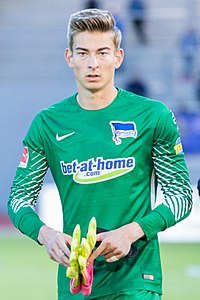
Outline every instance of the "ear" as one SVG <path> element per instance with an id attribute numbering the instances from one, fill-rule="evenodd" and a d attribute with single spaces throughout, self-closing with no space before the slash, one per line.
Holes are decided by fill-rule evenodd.
<path id="1" fill-rule="evenodd" d="M 124 57 L 124 53 L 123 48 L 122 50 L 121 48 L 117 50 L 115 56 L 116 61 L 115 64 L 115 68 L 118 69 L 121 65 L 123 61 Z"/>
<path id="2" fill-rule="evenodd" d="M 68 47 L 65 51 L 65 52 L 64 56 L 67 63 L 70 68 L 73 68 L 74 64 L 73 63 L 73 53 Z"/>

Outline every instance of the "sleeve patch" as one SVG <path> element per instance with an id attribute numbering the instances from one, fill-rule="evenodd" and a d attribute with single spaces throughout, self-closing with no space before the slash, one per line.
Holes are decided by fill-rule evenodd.
<path id="1" fill-rule="evenodd" d="M 29 154 L 28 147 L 24 147 L 24 149 L 21 159 L 19 166 L 19 167 L 24 168 L 26 168 L 28 163 L 29 158 Z"/>
<path id="2" fill-rule="evenodd" d="M 183 154 L 183 149 L 180 137 L 176 140 L 176 143 L 174 147 L 174 149 L 176 153 L 176 155 L 181 154 Z"/>

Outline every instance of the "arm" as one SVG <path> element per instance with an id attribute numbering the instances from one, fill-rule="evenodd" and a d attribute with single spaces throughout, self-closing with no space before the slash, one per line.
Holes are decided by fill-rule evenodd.
<path id="1" fill-rule="evenodd" d="M 45 135 L 42 131 L 43 127 L 42 121 L 39 114 L 34 120 L 24 141 L 24 152 L 20 163 L 17 169 L 11 190 L 10 196 L 8 202 L 8 213 L 12 222 L 20 231 L 40 244 L 45 246 L 50 258 L 65 266 L 69 265 L 68 256 L 69 258 L 69 251 L 67 244 L 71 244 L 71 238 L 70 236 L 52 229 L 45 225 L 36 213 L 35 208 L 36 202 L 43 183 L 44 177 L 48 168 L 48 164 L 43 144 L 42 142 Z"/>
<path id="2" fill-rule="evenodd" d="M 44 224 L 37 214 L 35 210 L 35 206 L 37 202 L 38 195 L 41 189 L 43 182 L 48 166 L 45 156 L 41 149 L 37 148 L 33 149 L 32 147 L 27 144 L 25 144 L 24 152 L 20 163 L 17 169 L 16 174 L 11 189 L 10 196 L 8 202 L 8 213 L 13 224 L 24 234 L 37 241 L 37 237 L 40 229 Z"/>
<path id="3" fill-rule="evenodd" d="M 164 201 L 150 212 L 149 214 L 139 220 L 137 220 L 144 231 L 148 241 L 160 231 L 174 225 L 184 219 L 190 214 L 192 207 L 192 192 L 188 172 L 186 165 L 179 133 L 177 128 L 175 119 L 172 113 L 168 109 L 164 107 L 157 123 L 155 130 L 153 143 L 152 156 L 155 172 L 155 179 L 161 187 L 161 189 L 164 195 Z"/>
<path id="4" fill-rule="evenodd" d="M 25 138 L 23 143 L 24 147 L 24 151 L 19 165 L 17 168 L 16 173 L 11 189 L 10 195 L 8 201 L 8 214 L 15 227 L 19 229 L 20 231 L 34 240 L 37 241 L 38 234 L 40 229 L 44 224 L 35 211 L 35 207 L 39 193 L 42 187 L 44 178 L 48 168 L 48 163 L 47 161 L 43 144 L 43 137 L 45 136 L 43 130 L 43 124 L 42 120 L 41 115 L 37 115 L 34 119 Z"/>
<path id="5" fill-rule="evenodd" d="M 47 168 L 47 163 L 44 155 L 40 152 L 27 147 L 25 152 L 28 154 L 28 160 L 26 166 L 22 163 L 18 168 L 13 184 L 8 204 L 8 213 L 15 226 L 24 234 L 36 241 L 40 244 L 45 246 L 49 256 L 53 260 L 67 267 L 69 266 L 69 261 L 68 257 L 70 252 L 66 244 L 71 244 L 71 237 L 63 233 L 50 228 L 44 224 L 37 214 L 34 209 L 40 189 L 41 189 L 43 181 Z"/>
<path id="6" fill-rule="evenodd" d="M 29 129 L 23 142 L 24 147 L 24 151 L 20 162 L 17 168 L 16 173 L 11 189 L 10 195 L 8 201 L 8 213 L 13 224 L 24 234 L 36 241 L 37 241 L 38 235 L 40 229 L 44 224 L 35 211 L 35 207 L 37 202 L 38 196 L 43 184 L 44 178 L 48 168 L 48 164 L 45 151 L 44 140 L 45 134 L 42 113 L 39 113 L 34 119 Z"/>

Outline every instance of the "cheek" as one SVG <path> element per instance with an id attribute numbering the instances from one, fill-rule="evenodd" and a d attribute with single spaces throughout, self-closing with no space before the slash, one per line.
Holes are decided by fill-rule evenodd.
<path id="1" fill-rule="evenodd" d="M 104 69 L 108 71 L 109 69 L 108 76 L 110 72 L 111 75 L 114 71 L 116 67 L 116 63 L 113 61 L 111 61 L 106 64 Z"/>
<path id="2" fill-rule="evenodd" d="M 79 61 L 81 60 L 77 61 L 74 61 L 74 69 L 75 69 L 79 72 L 80 72 L 86 68 L 86 62 L 84 61 Z"/>
<path id="3" fill-rule="evenodd" d="M 77 79 L 80 79 L 84 77 L 84 72 L 82 67 L 81 66 L 77 66 L 77 64 L 74 68 L 74 74 Z"/>
<path id="4" fill-rule="evenodd" d="M 109 69 L 113 69 L 117 66 L 118 62 L 118 61 L 114 56 L 113 58 L 109 58 L 111 59 L 107 61 L 107 66 Z"/>

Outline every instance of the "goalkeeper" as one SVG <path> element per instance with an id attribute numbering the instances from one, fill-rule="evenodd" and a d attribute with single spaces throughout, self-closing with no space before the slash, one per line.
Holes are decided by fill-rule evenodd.
<path id="1" fill-rule="evenodd" d="M 94 9 L 80 11 L 70 16 L 68 28 L 68 36 L 69 46 L 65 52 L 66 63 L 73 69 L 78 91 L 71 96 L 40 112 L 34 119 L 23 142 L 24 151 L 14 179 L 8 203 L 9 216 L 16 227 L 23 233 L 45 247 L 50 258 L 59 263 L 58 278 L 58 300 L 85 299 L 82 294 L 71 294 L 69 286 L 69 280 L 66 276 L 66 269 L 69 265 L 70 247 L 72 240 L 72 234 L 76 224 L 80 224 L 83 236 L 86 236 L 87 226 L 93 216 L 97 222 L 97 247 L 88 260 L 88 264 L 94 264 L 94 275 L 92 291 L 86 299 L 106 299 L 153 300 L 161 299 L 162 291 L 162 276 L 157 233 L 183 220 L 190 214 L 192 207 L 192 194 L 179 133 L 173 114 L 163 103 L 134 94 L 115 86 L 115 72 L 122 64 L 124 53 L 120 47 L 121 35 L 110 12 Z M 59 192 L 63 213 L 63 233 L 50 228 L 39 218 L 34 209 L 46 172 L 49 167 Z M 157 185 L 159 183 L 164 194 L 164 201 L 155 206 Z"/>

